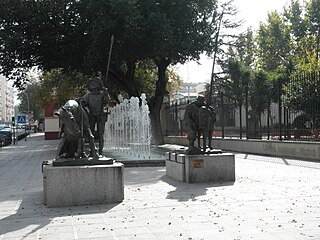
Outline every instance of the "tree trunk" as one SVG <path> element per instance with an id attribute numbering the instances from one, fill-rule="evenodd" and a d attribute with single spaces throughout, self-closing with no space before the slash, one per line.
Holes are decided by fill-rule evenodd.
<path id="1" fill-rule="evenodd" d="M 160 109 L 157 107 L 153 107 L 155 108 L 150 108 L 150 115 L 151 127 L 152 141 L 151 139 L 152 144 L 160 145 L 165 143 L 164 140 L 162 133 L 162 130 L 160 118 Z"/>
<path id="2" fill-rule="evenodd" d="M 150 113 L 151 127 L 152 139 L 152 143 L 157 145 L 164 144 L 164 139 L 162 134 L 162 130 L 160 118 L 160 113 L 163 101 L 164 96 L 166 92 L 166 85 L 168 81 L 168 80 L 165 75 L 166 69 L 170 62 L 168 60 L 162 59 L 160 61 L 156 61 L 156 63 L 158 67 L 158 80 L 156 84 L 156 86 L 155 95 L 151 98 L 149 103 Z"/>
<path id="3" fill-rule="evenodd" d="M 245 111 L 246 117 L 245 115 L 246 123 L 246 139 L 248 139 L 249 131 L 249 125 L 248 121 L 249 123 L 248 112 L 249 112 L 248 109 L 248 85 L 247 83 L 245 90 Z"/>
<path id="4" fill-rule="evenodd" d="M 270 115 L 271 117 L 270 110 L 270 99 L 268 99 L 267 115 L 267 140 L 270 140 Z"/>
<path id="5" fill-rule="evenodd" d="M 127 70 L 124 76 L 118 73 L 120 72 L 118 69 L 118 72 L 110 70 L 109 72 L 108 79 L 107 83 L 104 85 L 110 89 L 108 90 L 112 92 L 111 88 L 115 87 L 117 89 L 121 89 L 125 91 L 130 97 L 133 96 L 140 97 L 140 93 L 138 89 L 137 90 L 137 85 L 134 78 L 135 71 L 136 65 L 135 67 L 136 62 L 134 61 L 128 61 L 130 60 L 126 61 Z M 116 94 L 112 94 L 115 99 L 117 99 L 117 95 Z"/>
<path id="6" fill-rule="evenodd" d="M 240 124 L 240 139 L 242 139 L 242 104 L 239 104 L 239 110 Z"/>
<path id="7" fill-rule="evenodd" d="M 126 79 L 127 79 L 126 83 L 128 87 L 130 90 L 129 96 L 135 96 L 140 97 L 140 93 L 137 88 L 137 83 L 135 81 L 135 76 L 134 78 L 136 66 L 136 61 L 132 61 L 134 60 L 130 61 L 126 61 L 127 68 Z"/>

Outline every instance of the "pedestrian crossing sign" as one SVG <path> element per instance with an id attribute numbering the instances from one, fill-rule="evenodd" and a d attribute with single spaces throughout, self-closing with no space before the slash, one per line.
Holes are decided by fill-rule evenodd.
<path id="1" fill-rule="evenodd" d="M 18 116 L 17 119 L 17 123 L 25 124 L 26 122 L 26 116 L 24 115 L 20 115 L 22 116 Z"/>

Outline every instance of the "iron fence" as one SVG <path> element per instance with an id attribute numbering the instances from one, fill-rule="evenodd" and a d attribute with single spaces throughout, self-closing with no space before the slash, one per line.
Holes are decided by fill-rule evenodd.
<path id="1" fill-rule="evenodd" d="M 313 72 L 293 76 L 286 82 L 277 81 L 275 96 L 271 96 L 268 100 L 267 108 L 258 115 L 250 105 L 250 100 L 244 97 L 243 105 L 241 109 L 235 106 L 233 97 L 223 91 L 218 92 L 213 98 L 213 106 L 216 112 L 216 118 L 215 127 L 212 133 L 213 137 L 232 138 L 259 139 L 301 141 L 320 141 L 320 73 L 318 72 Z M 187 103 L 179 104 L 175 102 L 166 107 L 166 135 L 183 136 L 187 136 L 187 127 L 184 118 L 184 114 Z"/>

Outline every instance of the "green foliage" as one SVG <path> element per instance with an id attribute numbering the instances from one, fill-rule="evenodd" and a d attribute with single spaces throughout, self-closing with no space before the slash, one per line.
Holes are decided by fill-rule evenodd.
<path id="1" fill-rule="evenodd" d="M 15 85 L 19 87 L 24 80 L 26 70 L 33 66 L 39 66 L 45 70 L 49 70 L 56 67 L 80 69 L 83 62 L 83 56 L 88 48 L 88 37 L 83 30 L 85 24 L 80 18 L 77 10 L 78 2 L 61 0 L 49 1 L 20 1 L 16 0 L 12 1 L 7 0 L 3 0 L 0 5 L 0 10 L 1 14 L 0 21 L 0 57 L 1 73 L 16 80 Z"/>
<path id="2" fill-rule="evenodd" d="M 300 47 L 296 44 L 297 43 L 305 36 L 307 28 L 307 24 L 306 20 L 304 16 L 303 10 L 299 0 L 292 0 L 290 5 L 286 7 L 285 7 L 283 15 L 284 20 L 287 22 L 287 25 L 295 43 L 294 48 L 298 48 Z"/>
<path id="3" fill-rule="evenodd" d="M 227 96 L 233 99 L 236 107 L 241 108 L 246 97 L 245 93 L 248 88 L 249 91 L 248 98 L 252 112 L 257 120 L 264 111 L 269 109 L 272 102 L 279 102 L 280 96 L 284 99 L 283 105 L 294 111 L 305 114 L 308 118 L 313 120 L 315 126 L 319 126 L 320 122 L 320 115 L 313 110 L 320 105 L 319 98 L 320 88 L 319 81 L 320 63 L 319 59 L 320 47 L 320 1 L 314 0 L 306 1 L 302 6 L 298 0 L 292 0 L 282 13 L 275 11 L 269 13 L 266 21 L 261 23 L 258 29 L 255 33 L 248 31 L 240 35 L 236 44 L 229 47 L 229 60 L 221 64 L 225 73 L 227 74 L 227 79 L 224 83 L 224 90 Z M 253 77 L 244 78 L 244 66 L 248 66 L 253 74 Z M 242 81 L 248 78 L 248 82 Z"/>
<path id="4" fill-rule="evenodd" d="M 105 84 L 115 97 L 122 90 L 130 96 L 138 96 L 145 90 L 155 93 L 149 100 L 150 112 L 156 116 L 153 120 L 160 121 L 159 113 L 166 87 L 169 78 L 166 74 L 167 67 L 171 64 L 183 63 L 189 60 L 197 60 L 203 52 L 212 52 L 213 41 L 212 37 L 216 30 L 215 26 L 216 12 L 216 0 L 183 0 L 179 1 L 167 0 L 160 1 L 156 0 L 80 0 L 76 1 L 68 0 L 41 1 L 33 0 L 26 1 L 12 0 L 2 0 L 0 6 L 0 72 L 15 80 L 15 85 L 21 87 L 25 81 L 24 74 L 32 66 L 37 66 L 43 70 L 49 72 L 54 69 L 63 69 L 62 74 L 79 72 L 84 75 L 106 75 L 109 49 L 111 35 L 115 38 L 110 67 L 109 76 Z M 153 61 L 157 68 L 157 79 L 154 84 L 153 68 L 145 72 L 136 69 L 139 64 L 146 61 Z M 59 82 L 67 89 L 72 81 Z M 53 90 L 60 86 L 54 85 Z"/>
<path id="5" fill-rule="evenodd" d="M 239 56 L 241 62 L 243 62 L 245 66 L 250 67 L 253 65 L 255 58 L 255 51 L 256 49 L 253 36 L 253 32 L 251 28 L 248 28 L 246 32 L 241 34 L 240 35 L 236 44 L 237 56 Z"/>
<path id="6" fill-rule="evenodd" d="M 216 22 L 216 27 L 215 25 L 216 30 L 213 37 L 214 41 L 212 50 L 213 56 L 212 70 L 210 83 L 206 88 L 210 91 L 207 95 L 207 101 L 210 106 L 214 97 L 214 90 L 217 81 L 218 81 L 216 72 L 216 66 L 219 64 L 224 69 L 226 64 L 226 57 L 227 55 L 225 51 L 227 45 L 229 51 L 230 46 L 234 45 L 238 36 L 235 34 L 229 34 L 242 25 L 242 21 L 235 20 L 235 18 L 238 12 L 237 8 L 234 4 L 234 0 L 223 2 L 219 4 L 217 13 Z"/>
<path id="7" fill-rule="evenodd" d="M 319 82 L 320 60 L 319 62 L 320 24 L 320 5 L 319 1 L 310 0 L 310 1 L 306 3 L 306 12 L 304 20 L 306 28 L 306 33 L 300 37 L 300 40 L 297 45 L 299 50 L 296 52 L 295 59 L 296 64 L 295 68 L 292 72 L 290 84 L 284 86 L 285 96 L 285 105 L 298 112 L 301 111 L 310 118 L 313 117 L 313 120 L 316 126 L 319 122 L 320 116 L 315 112 L 313 112 L 313 108 L 319 105 L 319 95 L 320 89 Z M 304 24 L 300 27 L 303 28 Z"/>
<path id="8" fill-rule="evenodd" d="M 297 61 L 296 71 L 301 72 L 305 72 L 316 71 L 320 69 L 320 64 L 317 49 L 313 47 L 316 43 L 317 39 L 312 37 L 305 37 L 300 40 L 301 45 L 301 49 L 303 50 L 303 56 L 299 56 L 301 55 L 296 56 L 296 63 Z"/>
<path id="9" fill-rule="evenodd" d="M 269 71 L 274 71 L 278 68 L 282 66 L 285 59 L 287 59 L 290 53 L 290 33 L 281 16 L 277 11 L 272 11 L 268 16 L 267 23 L 260 23 L 257 39 L 258 50 L 259 62 L 260 67 Z"/>
<path id="10" fill-rule="evenodd" d="M 81 74 L 75 71 L 65 72 L 61 69 L 54 69 L 50 71 L 45 71 L 37 80 L 33 78 L 29 78 L 28 83 L 23 91 L 18 94 L 18 98 L 19 98 L 21 102 L 19 108 L 20 111 L 27 111 L 28 108 L 27 103 L 27 94 L 30 101 L 30 111 L 34 112 L 34 119 L 40 119 L 44 117 L 44 110 L 50 102 L 53 96 L 55 98 L 58 106 L 64 105 L 69 99 L 75 99 L 82 96 L 86 91 L 86 84 L 88 77 Z"/>
<path id="11" fill-rule="evenodd" d="M 319 42 L 320 35 L 319 37 L 320 31 L 320 2 L 317 0 L 309 0 L 311 1 L 307 2 L 306 6 L 307 12 L 306 10 L 307 19 L 308 23 L 309 33 L 310 34 L 316 37 L 319 40 L 316 42 L 320 43 Z M 319 46 L 317 46 L 317 50 L 319 51 Z"/>
<path id="12" fill-rule="evenodd" d="M 260 117 L 263 112 L 269 107 L 270 100 L 273 95 L 272 92 L 272 84 L 269 77 L 268 73 L 265 71 L 260 69 L 256 71 L 252 80 L 250 88 L 250 104 L 253 111 L 256 115 L 256 117 Z"/>
<path id="13" fill-rule="evenodd" d="M 18 107 L 20 112 L 27 112 L 29 107 L 29 110 L 29 111 L 33 111 L 34 119 L 44 118 L 44 113 L 41 100 L 37 97 L 40 91 L 40 83 L 33 78 L 29 78 L 29 83 L 25 90 L 22 91 L 24 92 L 19 92 L 17 96 L 20 101 L 19 107 Z M 28 105 L 28 99 L 29 101 L 29 106 Z"/>
<path id="14" fill-rule="evenodd" d="M 144 94 L 145 93 L 148 98 L 150 98 L 150 96 L 154 96 L 155 90 L 155 84 L 158 79 L 157 72 L 157 67 L 154 63 L 153 61 L 141 61 L 136 64 L 135 72 L 134 75 L 134 79 L 137 83 L 139 89 L 143 89 Z"/>
<path id="15" fill-rule="evenodd" d="M 52 93 L 56 95 L 59 104 L 70 98 L 80 90 L 84 75 L 96 75 L 105 76 L 111 35 L 115 37 L 114 45 L 110 67 L 109 77 L 105 83 L 114 97 L 120 92 L 125 92 L 130 96 L 138 96 L 145 90 L 150 93 L 149 102 L 152 117 L 151 120 L 157 128 L 155 135 L 161 135 L 159 112 L 170 76 L 167 73 L 167 68 L 170 64 L 183 63 L 189 60 L 199 59 L 202 52 L 211 52 L 213 44 L 212 37 L 215 31 L 216 5 L 216 0 L 184 0 L 178 1 L 166 0 L 162 1 L 154 0 L 81 0 L 77 1 L 65 0 L 43 1 L 32 0 L 23 2 L 16 0 L 3 0 L 0 5 L 0 72 L 14 80 L 17 87 L 22 87 L 25 80 L 25 74 L 30 67 L 37 66 L 45 71 L 41 85 L 40 97 L 44 105 Z M 150 68 L 145 71 L 144 63 Z M 152 60 L 154 65 L 149 65 Z"/>
<path id="16" fill-rule="evenodd" d="M 244 87 L 241 76 L 242 74 L 242 68 L 241 63 L 240 61 L 233 58 L 230 58 L 228 62 L 228 72 L 230 76 L 230 79 L 226 81 L 226 86 L 230 93 L 232 93 L 232 97 L 234 98 L 236 104 L 241 106 L 243 101 Z"/>
<path id="17" fill-rule="evenodd" d="M 236 106 L 241 107 L 243 104 L 245 94 L 245 90 L 248 85 L 250 81 L 251 75 L 250 69 L 244 65 L 241 61 L 235 58 L 230 58 L 228 61 L 227 69 L 226 70 L 228 73 L 229 79 L 228 77 L 224 84 L 227 95 L 234 99 Z"/>
<path id="18" fill-rule="evenodd" d="M 182 83 L 182 79 L 180 77 L 173 68 L 169 68 L 167 71 L 167 75 L 169 80 L 168 81 L 167 88 L 166 88 L 170 98 L 173 98 L 173 94 L 179 90 Z"/>
<path id="19" fill-rule="evenodd" d="M 314 106 L 320 106 L 320 91 L 319 72 L 309 72 L 302 74 L 294 74 L 291 79 L 291 83 L 285 87 L 286 94 L 285 95 L 285 104 L 289 107 L 297 112 L 302 111 L 308 118 L 313 120 L 316 127 L 318 127 L 320 122 L 320 111 L 314 111 Z"/>
<path id="20" fill-rule="evenodd" d="M 111 34 L 115 36 L 115 41 L 113 55 L 113 66 L 138 60 L 142 61 L 149 59 L 159 60 L 164 57 L 172 64 L 185 62 L 190 59 L 198 59 L 202 52 L 211 50 L 212 42 L 211 37 L 215 31 L 213 21 L 215 17 L 215 0 L 196 1 L 192 0 L 176 1 L 167 0 L 159 2 L 155 0 L 138 0 L 134 1 L 122 0 L 92 1 L 86 0 L 76 1 L 66 0 L 44 1 L 27 1 L 23 4 L 19 1 L 2 0 L 0 7 L 1 16 L 0 21 L 0 58 L 1 72 L 15 79 L 14 73 L 35 65 L 49 71 L 55 68 L 60 68 L 73 70 L 88 74 L 105 73 L 110 39 Z M 19 85 L 23 79 L 17 78 L 16 84 Z"/>
<path id="21" fill-rule="evenodd" d="M 42 76 L 38 86 L 38 90 L 36 94 L 36 99 L 38 100 L 41 107 L 44 108 L 47 106 L 53 95 L 56 99 L 58 107 L 63 104 L 70 99 L 74 99 L 82 96 L 86 91 L 86 82 L 88 78 L 80 73 L 76 72 L 63 72 L 62 69 L 52 69 L 54 70 L 44 72 Z"/>

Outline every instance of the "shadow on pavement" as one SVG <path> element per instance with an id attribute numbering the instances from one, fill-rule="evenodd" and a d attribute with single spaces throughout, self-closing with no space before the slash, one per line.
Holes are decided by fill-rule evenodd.
<path id="1" fill-rule="evenodd" d="M 121 203 L 100 204 L 90 205 L 77 206 L 58 208 L 50 208 L 46 207 L 43 203 L 43 194 L 42 190 L 37 192 L 27 193 L 21 198 L 23 198 L 16 210 L 15 213 L 8 216 L 0 220 L 0 239 L 6 239 L 6 237 L 13 237 L 21 239 L 27 238 L 31 235 L 36 234 L 39 230 L 43 230 L 46 226 L 55 221 L 58 222 L 64 221 L 67 216 L 70 216 L 70 221 L 74 218 L 79 217 L 79 215 L 105 213 Z M 19 230 L 22 230 L 20 236 L 19 234 Z M 66 222 L 65 225 L 70 224 Z M 3 236 L 8 234 L 10 236 Z M 55 218 L 60 219 L 59 221 Z"/>
<path id="2" fill-rule="evenodd" d="M 179 201 L 190 201 L 188 200 L 197 201 L 196 197 L 207 195 L 207 192 L 208 188 L 222 187 L 227 186 L 231 186 L 235 183 L 234 182 L 214 183 L 190 183 L 182 182 L 172 179 L 165 175 L 161 177 L 161 180 L 174 187 L 175 187 L 175 190 L 171 191 L 168 192 L 167 199 L 175 199 Z"/>
<path id="3" fill-rule="evenodd" d="M 15 232 L 28 227 L 31 226 L 30 231 L 22 236 L 18 236 L 23 239 L 34 233 L 45 226 L 50 223 L 50 218 L 45 218 L 47 217 L 42 218 L 43 213 L 42 212 L 43 208 L 42 197 L 42 191 L 38 192 L 33 192 L 25 193 L 21 200 L 17 209 L 15 209 L 15 213 L 8 216 L 0 220 L 0 235 L 6 234 L 11 232 Z"/>
<path id="4" fill-rule="evenodd" d="M 235 157 L 238 158 L 253 161 L 270 162 L 268 163 L 283 164 L 289 166 L 294 166 L 310 168 L 315 169 L 320 169 L 320 163 L 318 160 L 314 160 L 310 159 L 309 160 L 305 159 L 300 159 L 281 157 L 270 156 L 241 153 L 233 153 L 237 156 Z"/>
<path id="5" fill-rule="evenodd" d="M 146 185 L 150 185 L 159 182 L 162 176 L 165 175 L 165 168 L 163 167 L 146 167 L 126 168 L 125 166 L 124 170 L 125 174 L 124 175 L 124 184 L 128 186 L 129 185 L 139 185 L 143 184 Z"/>

